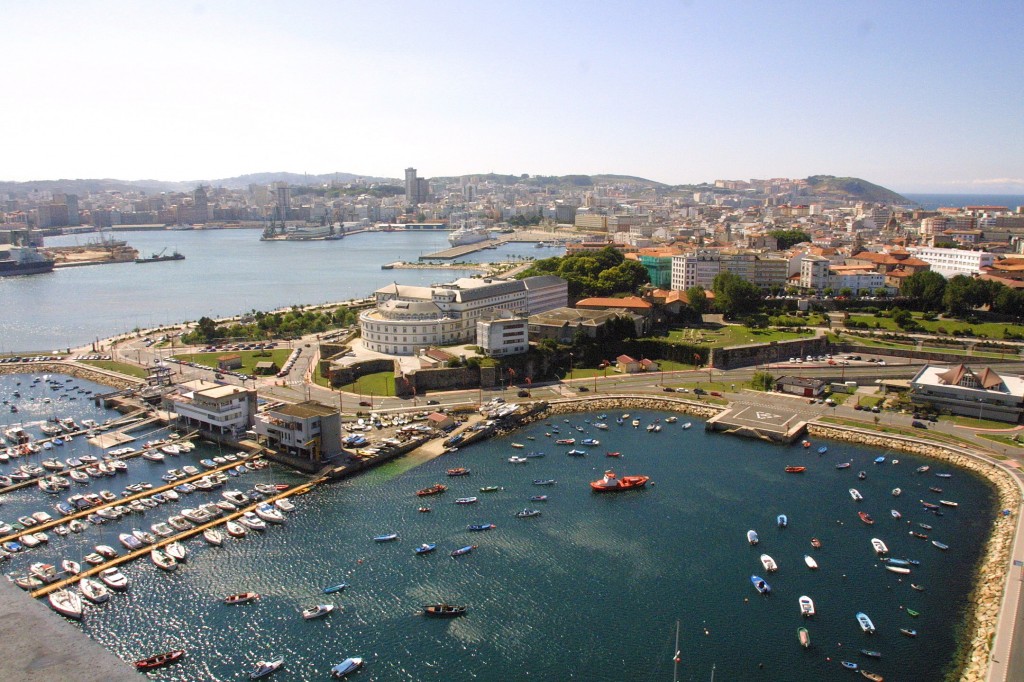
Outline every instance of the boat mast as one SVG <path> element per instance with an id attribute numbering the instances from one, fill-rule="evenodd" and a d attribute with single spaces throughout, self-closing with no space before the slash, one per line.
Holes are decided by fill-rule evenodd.
<path id="1" fill-rule="evenodd" d="M 713 663 L 712 671 L 711 676 L 711 682 L 714 682 L 715 664 Z"/>
<path id="2" fill-rule="evenodd" d="M 676 624 L 675 649 L 673 659 L 673 682 L 677 682 L 678 678 L 677 671 L 680 660 L 679 637 L 680 622 L 678 619 Z"/>

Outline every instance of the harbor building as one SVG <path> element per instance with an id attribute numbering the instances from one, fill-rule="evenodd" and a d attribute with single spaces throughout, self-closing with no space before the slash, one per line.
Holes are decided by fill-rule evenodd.
<path id="1" fill-rule="evenodd" d="M 921 369 L 911 381 L 910 398 L 914 404 L 930 410 L 948 410 L 952 413 L 972 417 L 1017 423 L 1024 411 L 1024 380 L 1017 376 L 1000 375 L 987 366 L 979 371 L 961 363 L 952 367 L 928 365 Z"/>
<path id="2" fill-rule="evenodd" d="M 527 352 L 529 347 L 528 336 L 528 317 L 511 313 L 497 312 L 488 318 L 477 320 L 477 344 L 487 356 L 497 357 Z"/>
<path id="3" fill-rule="evenodd" d="M 164 405 L 166 409 L 176 414 L 178 423 L 184 428 L 198 429 L 202 432 L 216 437 L 225 436 L 238 441 L 253 424 L 256 412 L 256 391 L 233 385 L 225 385 L 199 380 L 179 384 L 176 391 L 164 397 Z"/>
<path id="4" fill-rule="evenodd" d="M 341 454 L 341 417 L 339 412 L 314 400 L 308 400 L 300 403 L 283 405 L 268 409 L 256 416 L 253 429 L 262 443 L 268 447 L 288 455 L 316 462 L 327 461 Z"/>
<path id="5" fill-rule="evenodd" d="M 549 275 L 516 280 L 506 280 L 462 278 L 452 283 L 430 286 L 389 285 L 375 291 L 376 307 L 362 312 L 359 317 L 363 343 L 369 350 L 394 355 L 414 355 L 424 348 L 476 341 L 477 321 L 498 312 L 529 315 L 568 305 L 568 286 L 565 280 Z"/>

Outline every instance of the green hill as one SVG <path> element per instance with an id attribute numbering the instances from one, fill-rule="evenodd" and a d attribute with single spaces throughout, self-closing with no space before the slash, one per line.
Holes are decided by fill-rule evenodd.
<path id="1" fill-rule="evenodd" d="M 914 203 L 901 195 L 888 189 L 859 178 L 849 177 L 839 177 L 827 175 L 817 175 L 806 178 L 809 188 L 808 194 L 840 200 L 854 199 L 881 203 L 900 204 L 910 204 Z"/>

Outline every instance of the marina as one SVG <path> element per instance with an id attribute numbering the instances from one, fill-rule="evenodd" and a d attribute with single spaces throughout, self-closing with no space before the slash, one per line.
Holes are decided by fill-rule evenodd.
<path id="1" fill-rule="evenodd" d="M 589 484 L 601 476 L 606 459 L 548 457 L 508 466 L 513 441 L 544 440 L 548 427 L 538 421 L 507 437 L 495 438 L 407 469 L 398 461 L 335 484 L 314 486 L 304 495 L 280 491 L 295 504 L 285 523 L 213 545 L 204 540 L 204 524 L 196 524 L 181 541 L 188 549 L 188 561 L 169 573 L 144 560 L 154 546 L 168 546 L 174 535 L 116 559 L 131 586 L 102 605 L 86 604 L 79 628 L 129 662 L 179 648 L 187 653 L 174 665 L 151 672 L 152 679 L 224 680 L 247 674 L 260 662 L 283 656 L 282 679 L 319 679 L 346 657 L 359 656 L 376 679 L 425 680 L 502 679 L 494 672 L 529 656 L 535 679 L 620 679 L 601 657 L 582 656 L 568 663 L 560 651 L 613 651 L 617 665 L 637 670 L 636 679 L 663 679 L 669 673 L 674 622 L 683 619 L 681 673 L 700 680 L 715 662 L 721 679 L 747 679 L 763 661 L 777 678 L 791 680 L 845 679 L 839 656 L 864 644 L 854 613 L 870 613 L 876 630 L 870 645 L 886 655 L 871 666 L 889 679 L 938 678 L 956 649 L 956 627 L 981 547 L 974 544 L 994 510 L 986 483 L 968 472 L 943 485 L 960 504 L 937 519 L 915 502 L 928 495 L 929 481 L 913 473 L 925 460 L 909 455 L 858 484 L 864 509 L 887 518 L 894 485 L 908 490 L 902 524 L 929 521 L 944 538 L 956 538 L 947 551 L 921 552 L 912 577 L 920 592 L 900 575 L 881 570 L 869 539 L 879 536 L 894 556 L 915 556 L 917 540 L 898 528 L 884 532 L 860 524 L 846 494 L 857 470 L 836 470 L 834 461 L 851 461 L 863 469 L 879 451 L 832 442 L 824 460 L 812 449 L 731 438 L 723 451 L 721 435 L 676 426 L 673 440 L 624 425 L 601 431 L 602 446 L 619 453 L 616 469 L 651 477 L 647 486 L 620 495 L 595 494 Z M 10 556 L 2 570 L 18 576 L 32 563 L 79 559 L 96 543 L 117 545 L 116 536 L 137 520 L 112 521 Z M 201 444 L 172 463 L 133 460 L 124 482 L 156 478 L 159 472 L 216 455 L 216 448 Z M 10 520 L 45 507 L 41 491 L 25 488 L 3 496 L 0 519 Z M 257 482 L 301 486 L 312 481 L 274 466 L 244 475 L 246 488 Z M 764 571 L 759 555 L 768 552 L 780 568 L 771 574 L 772 597 L 755 598 L 748 576 Z M 420 614 L 424 604 L 465 604 L 466 615 L 427 627 Z M 549 481 L 543 516 L 517 521 L 539 480 Z M 423 491 L 443 480 L 449 489 L 431 514 L 418 513 Z M 636 597 L 632 617 L 592 596 L 631 592 Z M 812 537 L 820 538 L 818 571 L 797 570 Z M 300 612 L 315 603 L 342 605 L 330 618 L 307 621 Z M 919 613 L 916 639 L 900 635 L 902 605 Z M 90 402 L 75 405 L 77 419 L 105 420 L 110 414 Z M 262 598 L 243 607 L 224 606 L 224 595 L 255 592 Z M 806 620 L 794 605 L 799 595 L 811 595 L 818 615 Z M 199 491 L 177 503 L 161 505 L 158 517 L 202 501 Z M 815 656 L 807 657 L 791 633 L 806 626 Z M 591 438 L 594 414 L 566 415 Z M 665 414 L 635 409 L 630 416 L 646 426 Z M 477 494 L 482 486 L 490 490 L 473 505 L 450 504 L 456 498 Z M 467 530 L 489 519 L 509 519 L 484 533 Z M 731 538 L 710 555 L 699 550 L 712 538 Z M 760 529 L 760 543 L 752 549 L 743 536 L 750 527 Z M 585 627 L 582 619 L 621 623 L 613 629 Z M 343 582 L 348 588 L 324 599 L 323 587 Z M 665 653 L 650 655 L 650 642 L 665 640 Z M 445 477 L 448 469 L 472 469 L 472 476 Z M 243 652 L 231 646 L 240 636 L 254 643 Z M 784 473 L 784 465 L 805 466 L 800 477 Z M 10 391 L 15 375 L 0 377 L 0 390 Z M 391 542 L 373 542 L 384 531 L 397 536 Z M 35 409 L 22 381 L 26 412 Z M 324 637 L 309 638 L 309 627 L 323 628 Z M 776 528 L 779 513 L 788 517 L 787 529 Z M 698 597 L 685 586 L 707 584 Z M 437 552 L 416 553 L 421 545 L 437 547 Z M 78 437 L 68 447 L 91 448 Z M 653 512 L 665 523 L 646 524 Z M 763 504 L 745 504 L 755 494 Z M 273 642 L 265 641 L 272 621 Z"/>

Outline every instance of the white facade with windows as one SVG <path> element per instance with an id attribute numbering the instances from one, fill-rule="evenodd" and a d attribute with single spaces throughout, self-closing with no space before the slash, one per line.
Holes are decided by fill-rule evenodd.
<path id="1" fill-rule="evenodd" d="M 973 275 L 980 274 L 983 268 L 992 266 L 994 259 L 994 254 L 982 251 L 973 251 L 949 248 L 925 247 L 912 247 L 908 249 L 918 258 L 930 264 L 932 270 L 948 278 L 958 275 Z"/>
<path id="2" fill-rule="evenodd" d="M 228 435 L 239 438 L 252 425 L 255 416 L 256 392 L 238 386 L 217 384 L 198 380 L 180 385 L 178 392 L 171 394 L 164 399 L 167 408 L 177 414 L 179 423 L 188 428 L 196 428 L 219 435 Z"/>
<path id="3" fill-rule="evenodd" d="M 482 319 L 477 322 L 477 344 L 482 348 L 485 355 L 496 357 L 527 352 L 529 347 L 528 336 L 528 318 L 524 316 L 504 315 L 488 319 Z"/>
<path id="4" fill-rule="evenodd" d="M 567 305 L 568 299 L 567 283 L 559 277 L 542 276 L 520 280 L 460 279 L 453 283 L 429 287 L 390 285 L 375 292 L 378 307 L 363 312 L 359 317 L 364 346 L 371 350 L 394 355 L 413 355 L 426 347 L 470 342 L 476 339 L 478 320 L 487 318 L 498 311 L 519 314 L 542 312 Z"/>

